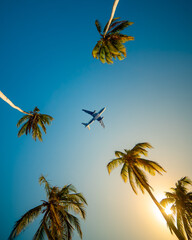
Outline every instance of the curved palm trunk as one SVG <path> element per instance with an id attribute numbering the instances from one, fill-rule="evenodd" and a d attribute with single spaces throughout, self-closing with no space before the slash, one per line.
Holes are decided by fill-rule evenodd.
<path id="1" fill-rule="evenodd" d="M 0 90 L 0 98 L 1 98 L 6 102 L 12 107 L 23 113 L 29 115 L 33 115 L 29 113 L 24 111 L 18 107 L 13 104 Z"/>
<path id="2" fill-rule="evenodd" d="M 106 28 L 105 32 L 103 36 L 105 37 L 106 34 L 108 30 L 110 25 L 115 13 L 119 0 L 114 0 L 114 2 L 111 14 L 109 21 Z"/>
<path id="3" fill-rule="evenodd" d="M 163 208 L 157 200 L 153 194 L 150 189 L 143 180 L 134 168 L 134 172 L 137 177 L 144 187 L 152 199 L 153 201 L 156 205 L 160 211 L 167 223 L 175 234 L 179 240 L 186 240 L 184 236 L 180 233 L 178 229 L 177 229 L 172 221 L 169 221 L 169 219 Z"/>

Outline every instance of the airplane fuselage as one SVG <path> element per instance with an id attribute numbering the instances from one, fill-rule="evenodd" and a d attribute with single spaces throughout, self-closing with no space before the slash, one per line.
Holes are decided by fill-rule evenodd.
<path id="1" fill-rule="evenodd" d="M 99 113 L 94 113 L 93 115 L 93 119 L 91 120 L 97 120 L 105 110 L 106 108 L 105 107 L 98 112 Z"/>

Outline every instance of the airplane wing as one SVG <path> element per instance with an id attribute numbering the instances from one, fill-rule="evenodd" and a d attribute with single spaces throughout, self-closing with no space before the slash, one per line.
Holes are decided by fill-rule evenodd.
<path id="1" fill-rule="evenodd" d="M 103 128 L 105 128 L 105 126 L 102 120 L 101 119 L 100 123 Z"/>
<path id="2" fill-rule="evenodd" d="M 96 120 L 92 119 L 86 124 L 89 125 L 91 124 Z"/>
<path id="3" fill-rule="evenodd" d="M 102 119 L 104 118 L 102 117 L 100 117 L 96 120 L 98 120 L 103 128 L 105 128 L 105 127 L 104 123 Z"/>
<path id="4" fill-rule="evenodd" d="M 81 110 L 91 115 L 92 117 L 94 113 L 94 112 L 83 109 Z"/>

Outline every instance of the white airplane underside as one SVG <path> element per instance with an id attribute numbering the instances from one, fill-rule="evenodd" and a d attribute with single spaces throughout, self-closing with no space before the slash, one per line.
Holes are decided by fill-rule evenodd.
<path id="1" fill-rule="evenodd" d="M 101 115 L 106 109 L 105 107 L 103 108 L 97 113 L 96 110 L 92 112 L 92 111 L 87 110 L 83 109 L 81 110 L 89 114 L 93 117 L 88 123 L 81 123 L 90 130 L 90 125 L 96 120 L 100 123 L 103 128 L 105 128 L 105 126 L 103 122 L 103 118 L 105 117 L 101 117 Z"/>

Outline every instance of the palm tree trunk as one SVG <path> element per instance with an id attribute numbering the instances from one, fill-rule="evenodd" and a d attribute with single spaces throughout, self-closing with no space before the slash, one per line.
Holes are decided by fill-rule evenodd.
<path id="1" fill-rule="evenodd" d="M 140 178 L 140 176 L 134 168 L 134 172 L 137 177 L 144 187 L 160 211 L 166 221 L 168 225 L 175 234 L 179 240 L 186 240 L 185 238 L 176 227 L 172 221 L 170 221 L 168 217 L 163 208 L 157 200 L 151 191 L 148 185 L 146 185 L 145 180 L 144 182 L 141 176 Z"/>
<path id="2" fill-rule="evenodd" d="M 1 98 L 6 102 L 12 107 L 23 113 L 29 115 L 33 115 L 29 113 L 24 111 L 18 107 L 13 104 L 0 90 L 0 98 Z"/>
<path id="3" fill-rule="evenodd" d="M 106 28 L 105 32 L 103 36 L 105 37 L 106 34 L 108 30 L 110 25 L 115 13 L 119 0 L 114 0 L 114 2 L 112 10 L 111 15 Z"/>

